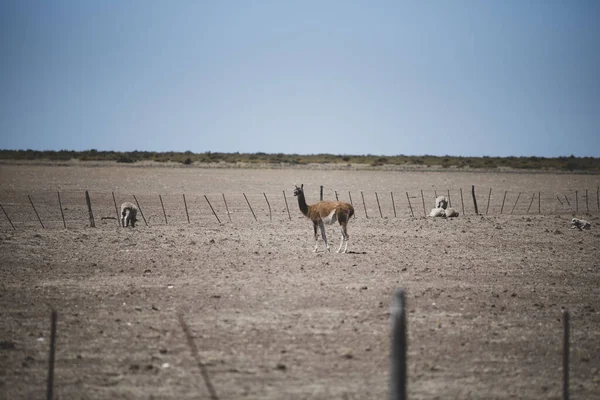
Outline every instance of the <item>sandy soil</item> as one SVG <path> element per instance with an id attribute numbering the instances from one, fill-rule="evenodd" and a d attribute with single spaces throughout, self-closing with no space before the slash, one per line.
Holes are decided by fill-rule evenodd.
<path id="1" fill-rule="evenodd" d="M 409 397 L 417 399 L 562 398 L 562 309 L 571 312 L 571 397 L 585 399 L 600 397 L 600 286 L 599 214 L 595 197 L 600 178 L 594 175 L 365 171 L 287 170 L 18 166 L 0 165 L 0 201 L 14 221 L 14 231 L 4 218 L 0 226 L 0 399 L 41 398 L 45 396 L 51 308 L 58 311 L 55 393 L 59 399 L 180 399 L 191 398 L 250 399 L 381 399 L 387 397 L 390 342 L 389 309 L 393 291 L 400 286 L 407 292 L 409 340 Z M 347 201 L 351 191 L 357 212 L 349 226 L 350 254 L 313 252 L 312 224 L 299 213 L 292 191 L 294 183 L 305 183 L 308 203 L 317 200 L 321 184 L 327 197 Z M 134 193 L 143 205 L 149 227 L 141 221 L 135 229 L 119 229 L 114 219 L 113 192 L 119 202 Z M 449 220 L 424 218 L 420 190 L 430 209 L 434 192 L 450 191 L 461 217 Z M 480 212 L 486 206 L 489 188 L 493 193 L 487 215 L 475 215 L 470 197 L 471 184 L 477 187 Z M 97 228 L 89 228 L 82 192 L 90 190 Z M 568 229 L 573 214 L 593 222 L 590 231 Z M 63 229 L 55 192 L 61 191 L 68 229 Z M 46 227 L 42 229 L 30 210 L 27 195 L 31 196 Z M 527 211 L 532 194 L 541 193 L 541 207 Z M 327 228 L 333 250 L 339 243 L 338 228 Z M 188 326 L 198 353 L 195 358 L 182 328 Z M 217 223 L 203 196 L 211 200 L 222 223 Z M 589 189 L 588 204 L 579 196 L 578 214 L 572 200 Z M 186 193 L 191 223 L 187 221 L 181 198 Z M 465 213 L 458 205 L 460 187 L 464 193 Z M 525 200 L 510 213 L 518 192 Z M 415 216 L 411 216 L 405 193 L 409 191 Z M 231 222 L 221 198 L 224 193 L 228 198 Z M 254 205 L 255 221 L 241 193 Z M 157 195 L 164 197 L 167 225 Z M 397 217 L 393 213 L 390 192 L 396 197 Z M 554 198 L 569 197 L 569 207 Z M 502 215 L 500 211 L 505 190 L 508 194 Z M 380 193 L 381 215 L 374 193 Z M 266 205 L 265 195 L 270 199 L 271 216 Z"/>

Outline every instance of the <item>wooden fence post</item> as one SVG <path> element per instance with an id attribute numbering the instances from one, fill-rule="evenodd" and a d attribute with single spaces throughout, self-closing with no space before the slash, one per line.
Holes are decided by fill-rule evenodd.
<path id="1" fill-rule="evenodd" d="M 565 194 L 564 196 L 569 207 L 571 207 L 570 202 L 567 196 Z"/>
<path id="2" fill-rule="evenodd" d="M 409 196 L 408 192 L 407 191 L 406 194 L 409 206 L 411 213 L 411 215 L 414 219 L 414 215 L 412 207 Z"/>
<path id="3" fill-rule="evenodd" d="M 17 230 L 16 229 L 8 215 L 5 210 L 3 206 L 0 203 L 0 208 L 1 208 L 3 212 L 10 224 L 13 229 L 13 230 Z"/>
<path id="4" fill-rule="evenodd" d="M 36 215 L 42 227 L 42 228 L 46 229 L 45 228 L 39 215 L 35 207 L 30 195 L 28 195 L 29 200 Z"/>
<path id="5" fill-rule="evenodd" d="M 538 213 L 541 214 L 541 192 L 538 192 Z"/>
<path id="6" fill-rule="evenodd" d="M 492 188 L 490 188 L 488 196 L 488 199 L 486 209 L 486 214 L 487 216 L 488 212 L 491 196 L 492 190 Z M 463 214 L 464 216 L 464 211 Z"/>
<path id="7" fill-rule="evenodd" d="M 351 192 L 349 191 L 348 193 L 351 206 L 352 205 L 353 205 L 352 197 L 351 196 Z"/>
<path id="8" fill-rule="evenodd" d="M 213 213 L 217 220 L 220 225 L 221 223 L 221 222 L 212 206 L 206 195 L 204 195 L 204 197 L 206 200 Z"/>
<path id="9" fill-rule="evenodd" d="M 257 221 L 257 218 L 248 200 L 246 195 L 245 194 L 244 192 L 243 195 L 251 211 L 253 216 L 254 216 L 255 221 Z"/>
<path id="10" fill-rule="evenodd" d="M 117 222 L 118 226 L 120 226 L 122 225 L 121 220 L 121 216 L 118 209 L 114 192 L 112 192 L 112 196 L 114 205 L 117 218 Z"/>
<path id="11" fill-rule="evenodd" d="M 520 191 L 517 198 L 517 199 L 511 211 L 511 214 L 513 214 L 515 208 L 519 200 L 521 193 Z"/>
<path id="12" fill-rule="evenodd" d="M 586 189 L 586 210 L 589 215 L 589 210 L 588 195 L 588 189 Z"/>
<path id="13" fill-rule="evenodd" d="M 89 193 L 86 189 L 85 195 L 86 197 L 86 201 L 88 209 L 90 226 L 91 227 L 95 228 L 95 223 L 92 209 L 90 195 L 89 197 Z"/>
<path id="14" fill-rule="evenodd" d="M 162 201 L 162 197 L 159 193 L 159 197 L 161 205 L 162 208 L 165 221 L 165 224 L 168 225 L 168 222 L 166 212 L 164 206 L 163 199 Z"/>
<path id="15" fill-rule="evenodd" d="M 577 214 L 579 212 L 578 209 L 578 192 L 576 189 L 575 193 L 576 197 L 575 195 L 576 199 L 576 210 Z"/>
<path id="16" fill-rule="evenodd" d="M 229 221 L 231 222 L 231 218 L 230 214 L 226 200 L 224 193 L 222 193 L 222 195 L 226 209 Z"/>
<path id="17" fill-rule="evenodd" d="M 450 207 L 452 206 L 450 194 L 449 188 L 447 191 L 448 201 L 448 206 Z"/>
<path id="18" fill-rule="evenodd" d="M 62 218 L 64 227 L 66 230 L 66 224 L 63 210 L 60 196 L 60 192 L 58 190 L 57 192 L 58 200 Z"/>
<path id="19" fill-rule="evenodd" d="M 187 204 L 185 196 L 185 194 L 182 194 L 184 205 L 185 210 L 188 223 L 190 223 L 190 220 L 188 211 Z"/>
<path id="20" fill-rule="evenodd" d="M 52 310 L 51 317 L 51 329 L 50 338 L 49 361 L 47 383 L 47 400 L 53 400 L 53 385 L 54 375 L 55 353 L 56 330 L 57 320 L 57 312 L 54 310 Z"/>
<path id="21" fill-rule="evenodd" d="M 320 185 L 320 201 L 323 201 L 323 185 Z"/>
<path id="22" fill-rule="evenodd" d="M 427 217 L 427 214 L 425 206 L 423 191 L 421 189 L 420 193 L 421 191 L 422 202 L 424 214 L 425 217 Z"/>
<path id="23" fill-rule="evenodd" d="M 141 207 L 135 195 L 132 195 L 134 199 L 142 217 L 144 221 L 146 226 L 148 226 L 148 224 L 145 218 Z"/>
<path id="24" fill-rule="evenodd" d="M 460 190 L 461 203 L 463 216 L 465 215 L 464 205 L 462 189 L 461 187 Z"/>
<path id="25" fill-rule="evenodd" d="M 381 210 L 380 203 L 379 201 L 377 192 L 375 192 L 376 199 L 378 207 L 380 213 L 380 217 L 383 218 L 382 212 Z"/>
<path id="26" fill-rule="evenodd" d="M 285 192 L 285 190 L 283 190 L 283 194 L 286 207 L 286 208 L 288 215 L 290 221 L 291 219 L 291 215 L 289 209 L 287 200 Z"/>
<path id="27" fill-rule="evenodd" d="M 527 213 L 529 213 L 530 209 L 535 197 L 535 192 L 534 192 L 528 208 Z"/>
<path id="28" fill-rule="evenodd" d="M 339 201 L 338 193 L 336 189 L 335 193 L 336 201 Z"/>
<path id="29" fill-rule="evenodd" d="M 407 392 L 407 328 L 405 298 L 403 289 L 397 289 L 394 294 L 391 312 L 391 355 L 390 378 L 390 400 L 406 400 Z"/>
<path id="30" fill-rule="evenodd" d="M 472 194 L 474 206 L 476 216 L 477 215 L 479 214 L 478 211 L 477 202 L 475 192 L 475 188 L 473 184 L 472 187 Z"/>
<path id="31" fill-rule="evenodd" d="M 394 199 L 393 192 L 390 192 L 393 208 L 394 213 L 394 217 L 397 217 L 395 204 Z"/>
<path id="32" fill-rule="evenodd" d="M 503 208 L 504 206 L 507 193 L 507 191 L 505 191 L 502 203 L 501 210 L 501 214 L 503 214 Z"/>
<path id="33" fill-rule="evenodd" d="M 263 194 L 265 198 L 266 202 L 268 206 L 269 212 L 270 221 L 272 221 L 272 212 L 270 204 L 267 197 L 265 193 L 263 191 Z"/>
<path id="34" fill-rule="evenodd" d="M 569 355 L 570 351 L 569 328 L 569 313 L 566 309 L 563 312 L 563 400 L 569 400 Z"/>
<path id="35" fill-rule="evenodd" d="M 364 209 L 367 220 L 368 218 L 368 217 L 366 205 L 364 198 L 363 190 L 362 192 L 361 190 L 361 195 Z"/>

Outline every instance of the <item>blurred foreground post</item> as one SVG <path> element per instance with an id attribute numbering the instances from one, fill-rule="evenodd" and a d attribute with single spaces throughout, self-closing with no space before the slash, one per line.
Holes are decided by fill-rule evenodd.
<path id="1" fill-rule="evenodd" d="M 407 346 L 405 296 L 403 289 L 397 289 L 394 294 L 391 312 L 391 354 L 390 379 L 389 385 L 390 391 L 390 400 L 405 400 L 407 397 L 407 368 L 406 364 Z"/>
<path id="2" fill-rule="evenodd" d="M 53 400 L 53 385 L 54 375 L 55 353 L 56 324 L 57 320 L 57 313 L 54 309 L 51 314 L 51 328 L 50 345 L 49 362 L 47 382 L 47 400 Z"/>

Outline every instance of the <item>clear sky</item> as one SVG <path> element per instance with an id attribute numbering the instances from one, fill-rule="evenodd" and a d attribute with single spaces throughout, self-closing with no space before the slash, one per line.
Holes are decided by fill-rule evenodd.
<path id="1" fill-rule="evenodd" d="M 600 157 L 600 1 L 518 0 L 361 1 L 331 0 L 239 0 L 235 1 L 73 0 L 0 0 L 0 149 L 234 152 L 363 154 L 384 155 L 541 156 L 549 157 L 567 155 Z"/>

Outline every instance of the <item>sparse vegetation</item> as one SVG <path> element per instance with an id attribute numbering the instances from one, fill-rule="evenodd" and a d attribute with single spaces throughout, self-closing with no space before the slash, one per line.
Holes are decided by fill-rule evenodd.
<path id="1" fill-rule="evenodd" d="M 463 168 L 480 169 L 511 168 L 521 170 L 580 171 L 591 173 L 600 173 L 600 158 L 588 157 L 563 156 L 554 158 L 536 157 L 492 157 L 488 156 L 478 157 L 464 157 L 423 155 L 417 156 L 397 155 L 393 156 L 367 155 L 351 155 L 313 154 L 304 155 L 279 153 L 275 154 L 268 154 L 263 152 L 251 153 L 226 153 L 214 152 L 194 153 L 190 151 L 182 152 L 161 152 L 139 151 L 125 152 L 101 151 L 94 149 L 83 151 L 62 150 L 58 151 L 40 151 L 28 149 L 29 150 L 0 150 L 0 160 L 30 160 L 67 161 L 71 160 L 88 161 L 111 161 L 121 163 L 133 163 L 141 161 L 172 162 L 188 165 L 196 163 L 235 163 L 258 164 L 264 163 L 290 165 L 319 164 L 338 164 L 343 167 L 352 164 L 369 165 L 375 167 L 390 165 L 398 166 L 400 165 L 450 168 L 465 169 Z"/>

